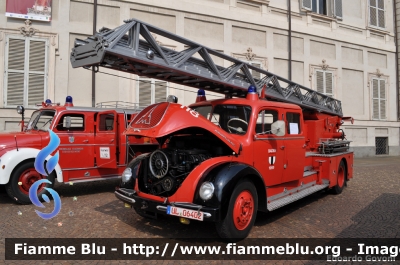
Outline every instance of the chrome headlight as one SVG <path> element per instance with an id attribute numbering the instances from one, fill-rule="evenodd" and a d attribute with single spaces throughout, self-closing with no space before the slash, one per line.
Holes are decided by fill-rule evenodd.
<path id="1" fill-rule="evenodd" d="M 17 113 L 19 114 L 23 114 L 24 112 L 24 107 L 22 106 L 17 106 Z"/>
<path id="2" fill-rule="evenodd" d="M 131 168 L 127 168 L 123 171 L 122 176 L 122 182 L 125 182 L 123 183 L 129 182 L 132 176 L 132 170 Z"/>
<path id="3" fill-rule="evenodd" d="M 200 197 L 205 201 L 211 199 L 213 195 L 214 191 L 214 185 L 210 182 L 204 182 L 201 186 L 199 192 Z"/>

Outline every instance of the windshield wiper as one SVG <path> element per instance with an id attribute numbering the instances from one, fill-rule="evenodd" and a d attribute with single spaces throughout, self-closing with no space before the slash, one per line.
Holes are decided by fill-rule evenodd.
<path id="1" fill-rule="evenodd" d="M 37 130 L 37 126 L 36 126 L 38 121 L 40 117 L 40 113 L 32 122 L 31 125 L 30 130 L 35 129 L 33 130 Z M 28 124 L 29 126 L 29 123 Z"/>
<path id="2" fill-rule="evenodd" d="M 42 128 L 48 124 L 48 123 L 52 121 L 53 118 L 51 118 L 45 122 L 38 130 L 42 130 Z M 37 128 L 36 125 L 35 128 Z M 44 129 L 43 131 L 45 131 Z"/>
<path id="3" fill-rule="evenodd" d="M 215 120 L 217 124 L 215 125 L 217 125 L 221 128 L 222 128 L 218 120 L 215 116 L 213 112 L 212 116 Z M 211 121 L 215 124 L 212 120 L 211 118 Z"/>

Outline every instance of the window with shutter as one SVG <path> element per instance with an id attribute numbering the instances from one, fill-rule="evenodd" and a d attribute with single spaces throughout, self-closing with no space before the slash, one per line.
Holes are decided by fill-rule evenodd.
<path id="1" fill-rule="evenodd" d="M 343 17 L 342 4 L 342 0 L 334 0 L 334 15 L 337 19 L 338 18 L 342 19 Z"/>
<path id="2" fill-rule="evenodd" d="M 302 0 L 302 7 L 307 10 L 312 10 L 312 0 Z"/>
<path id="3" fill-rule="evenodd" d="M 317 92 L 325 94 L 329 96 L 333 96 L 333 85 L 334 81 L 333 78 L 334 76 L 332 72 L 328 71 L 320 70 L 316 70 L 316 88 Z"/>
<path id="4" fill-rule="evenodd" d="M 152 104 L 166 101 L 166 99 L 168 95 L 168 83 L 163 81 L 159 81 L 154 79 L 148 79 L 140 78 L 138 82 L 137 97 L 138 95 L 139 106 L 142 108 Z"/>
<path id="5" fill-rule="evenodd" d="M 332 17 L 332 16 L 341 19 L 343 18 L 342 4 L 342 0 L 302 0 L 302 7 L 303 9 L 311 11 L 315 13 Z"/>
<path id="6" fill-rule="evenodd" d="M 385 28 L 385 15 L 384 4 L 384 0 L 369 0 L 369 22 L 371 26 L 375 26 L 381 28 Z"/>
<path id="7" fill-rule="evenodd" d="M 154 96 L 154 103 L 163 102 L 165 102 L 167 97 L 167 82 L 157 81 L 155 81 Z"/>
<path id="8" fill-rule="evenodd" d="M 150 79 L 141 79 L 139 80 L 138 93 L 138 100 L 140 108 L 144 108 L 145 107 L 152 104 L 151 97 L 152 99 L 152 84 Z"/>
<path id="9" fill-rule="evenodd" d="M 250 70 L 252 74 L 253 78 L 260 79 L 261 77 L 261 73 L 260 73 L 256 71 Z M 262 68 L 262 67 L 261 63 L 252 63 L 250 64 L 258 68 Z"/>
<path id="10" fill-rule="evenodd" d="M 47 95 L 47 40 L 25 37 L 13 37 L 7 36 L 5 68 L 4 102 L 6 107 L 13 107 L 18 105 L 22 105 L 26 107 L 34 107 L 35 105 L 44 101 Z"/>
<path id="11" fill-rule="evenodd" d="M 312 0 L 312 11 L 316 13 L 326 15 L 328 14 L 327 9 L 327 0 Z"/>
<path id="12" fill-rule="evenodd" d="M 383 79 L 373 78 L 372 81 L 372 96 L 373 94 L 372 103 L 372 118 L 374 119 L 381 120 L 385 120 L 386 118 L 386 89 L 385 85 L 387 80 Z"/>
<path id="13" fill-rule="evenodd" d="M 28 105 L 32 106 L 43 101 L 44 97 L 44 89 L 46 81 L 45 70 L 46 47 L 46 43 L 42 41 L 35 41 L 31 40 L 29 47 L 29 64 L 28 87 Z"/>

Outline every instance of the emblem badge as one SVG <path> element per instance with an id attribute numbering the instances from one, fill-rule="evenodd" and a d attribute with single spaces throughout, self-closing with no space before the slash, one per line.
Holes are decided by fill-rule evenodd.
<path id="1" fill-rule="evenodd" d="M 137 124 L 144 124 L 149 125 L 151 121 L 153 111 L 158 107 L 156 106 L 154 107 L 141 117 L 136 123 Z"/>
<path id="2" fill-rule="evenodd" d="M 74 137 L 69 137 L 69 141 L 70 143 L 74 143 Z"/>
<path id="3" fill-rule="evenodd" d="M 276 161 L 276 157 L 274 156 L 270 156 L 269 159 L 269 163 L 270 165 L 274 165 Z"/>

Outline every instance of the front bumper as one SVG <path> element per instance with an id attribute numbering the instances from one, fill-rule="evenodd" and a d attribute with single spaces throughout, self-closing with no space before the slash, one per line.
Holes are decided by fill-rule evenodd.
<path id="1" fill-rule="evenodd" d="M 165 202 L 163 203 L 156 201 L 139 197 L 136 192 L 136 191 L 132 189 L 120 188 L 115 191 L 115 196 L 122 201 L 130 205 L 135 208 L 141 209 L 147 212 L 150 212 L 156 214 L 163 214 L 167 215 L 167 206 L 173 206 L 192 210 L 196 210 L 200 211 L 204 213 L 204 221 L 208 221 L 215 222 L 220 221 L 220 208 L 213 208 L 191 203 L 179 202 L 167 203 Z"/>

